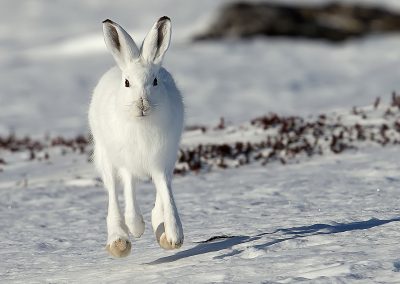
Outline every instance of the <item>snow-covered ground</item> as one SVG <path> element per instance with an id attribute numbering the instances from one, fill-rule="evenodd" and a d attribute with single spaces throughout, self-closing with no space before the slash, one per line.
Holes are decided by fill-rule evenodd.
<path id="1" fill-rule="evenodd" d="M 387 106 L 380 105 L 327 116 L 321 123 L 326 124 L 324 128 L 317 127 L 323 155 L 298 155 L 283 165 L 277 160 L 264 164 L 251 155 L 249 164 L 236 168 L 222 169 L 214 165 L 211 171 L 190 172 L 175 177 L 174 186 L 175 194 L 185 231 L 185 245 L 178 251 L 164 251 L 158 246 L 150 226 L 150 211 L 154 203 L 155 191 L 150 181 L 141 185 L 138 194 L 147 228 L 142 238 L 134 240 L 132 254 L 126 259 L 112 259 L 104 248 L 106 237 L 106 194 L 85 150 L 83 154 L 56 146 L 39 151 L 34 160 L 27 161 L 29 155 L 24 152 L 4 152 L 5 163 L 2 167 L 0 186 L 0 236 L 2 241 L 0 273 L 0 281 L 26 283 L 92 283 L 100 281 L 110 283 L 189 283 L 288 283 L 314 280 L 318 283 L 345 283 L 360 281 L 364 283 L 397 283 L 400 278 L 400 257 L 398 253 L 398 238 L 400 231 L 399 185 L 400 157 L 398 146 L 400 113 L 397 106 L 391 108 L 392 115 L 388 115 Z M 269 135 L 273 141 L 283 130 L 273 124 L 264 130 L 256 125 L 244 124 L 217 130 L 209 129 L 205 132 L 195 130 L 186 132 L 182 141 L 183 149 L 198 145 L 261 141 Z M 340 136 L 343 131 L 344 142 L 359 149 L 347 148 L 340 154 L 332 154 L 332 134 Z M 313 127 L 307 132 L 299 133 L 312 142 Z M 381 146 L 382 137 L 389 139 L 386 146 Z M 301 124 L 288 133 L 294 139 L 293 135 Z M 43 159 L 43 152 L 51 153 L 48 159 Z M 358 131 L 354 125 L 362 125 L 362 132 Z M 266 147 L 264 159 L 271 149 Z M 382 135 L 382 125 L 388 126 Z M 369 140 L 373 132 L 376 140 Z M 227 165 L 236 165 L 227 159 Z M 357 132 L 366 137 L 359 139 Z M 296 147 L 296 142 L 287 148 Z"/>
<path id="2" fill-rule="evenodd" d="M 399 236 L 400 232 L 399 188 L 400 157 L 398 148 L 372 147 L 359 152 L 353 151 L 336 156 L 330 155 L 286 166 L 275 163 L 265 166 L 251 165 L 236 169 L 220 170 L 198 175 L 192 174 L 175 178 L 175 193 L 185 230 L 185 245 L 178 251 L 167 252 L 159 248 L 150 228 L 150 213 L 154 200 L 154 187 L 149 183 L 141 186 L 138 194 L 147 227 L 143 237 L 133 241 L 132 255 L 123 259 L 111 259 L 104 248 L 106 237 L 106 195 L 85 157 L 71 155 L 46 162 L 22 163 L 5 171 L 0 183 L 0 230 L 1 248 L 0 281 L 27 283 L 93 283 L 97 282 L 140 283 L 256 283 L 272 281 L 283 283 L 317 280 L 321 283 L 345 283 L 360 281 L 364 283 L 398 283 L 400 276 Z M 205 243 L 210 237 L 229 236 Z"/>
<path id="3" fill-rule="evenodd" d="M 11 283 L 283 283 L 311 282 L 316 283 L 400 283 L 399 237 L 400 233 L 400 153 L 398 145 L 377 146 L 369 144 L 337 155 L 327 152 L 323 156 L 305 157 L 287 164 L 254 162 L 246 166 L 175 176 L 174 189 L 185 232 L 185 245 L 178 251 L 164 251 L 158 247 L 150 228 L 150 211 L 154 202 L 154 187 L 149 183 L 141 184 L 138 195 L 147 227 L 143 237 L 133 241 L 132 254 L 126 259 L 111 259 L 104 248 L 106 237 L 106 194 L 86 154 L 51 152 L 50 159 L 27 161 L 29 155 L 0 150 L 0 157 L 8 164 L 0 164 L 0 283 Z M 188 147 L 203 143 L 233 143 L 237 141 L 258 141 L 265 133 L 241 128 L 249 120 L 269 112 L 306 116 L 345 110 L 351 125 L 355 123 L 354 116 L 348 115 L 352 106 L 370 105 L 379 95 L 386 103 L 392 90 L 399 90 L 400 74 L 400 35 L 377 36 L 338 45 L 290 39 L 256 39 L 248 42 L 234 41 L 191 43 L 190 37 L 206 26 L 218 7 L 230 0 L 112 1 L 1 1 L 0 14 L 0 135 L 13 131 L 38 137 L 63 135 L 74 136 L 87 133 L 87 110 L 91 92 L 101 74 L 114 64 L 103 43 L 100 23 L 107 17 L 119 22 L 140 41 L 158 16 L 169 15 L 173 21 L 173 43 L 167 55 L 165 65 L 172 71 L 185 97 L 188 125 L 215 126 L 222 115 L 237 132 L 230 132 L 230 128 L 220 132 L 186 132 L 182 146 Z M 400 10 L 399 0 L 360 0 L 390 7 Z M 309 3 L 320 3 L 324 0 L 300 0 Z M 384 121 L 368 116 L 379 125 Z"/>

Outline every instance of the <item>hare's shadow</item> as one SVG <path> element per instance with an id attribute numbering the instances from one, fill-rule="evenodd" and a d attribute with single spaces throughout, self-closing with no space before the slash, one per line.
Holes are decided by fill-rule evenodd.
<path id="1" fill-rule="evenodd" d="M 374 218 L 365 221 L 361 221 L 346 223 L 322 224 L 317 224 L 306 226 L 278 229 L 272 232 L 263 233 L 253 236 L 217 236 L 213 237 L 208 240 L 201 242 L 197 245 L 189 249 L 177 253 L 173 255 L 157 259 L 147 264 L 151 265 L 172 262 L 185 258 L 208 253 L 219 251 L 230 248 L 236 245 L 259 240 L 265 236 L 279 233 L 284 237 L 277 238 L 271 241 L 261 244 L 254 245 L 253 248 L 262 249 L 277 243 L 283 242 L 289 240 L 301 238 L 309 236 L 333 234 L 350 231 L 360 230 L 364 230 L 383 225 L 388 223 L 400 221 L 400 217 L 396 217 L 394 218 L 381 220 Z M 218 256 L 214 258 L 222 258 L 240 253 L 240 250 L 235 250 L 227 254 Z"/>

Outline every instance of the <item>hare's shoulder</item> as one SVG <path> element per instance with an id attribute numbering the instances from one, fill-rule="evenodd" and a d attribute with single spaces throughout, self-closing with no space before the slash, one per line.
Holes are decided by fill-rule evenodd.
<path id="1" fill-rule="evenodd" d="M 159 71 L 159 75 L 167 89 L 172 90 L 178 92 L 178 90 L 174 80 L 172 76 L 165 68 L 161 67 Z"/>
<path id="2" fill-rule="evenodd" d="M 172 76 L 165 68 L 161 67 L 159 71 L 159 76 L 163 82 L 164 85 L 168 94 L 172 101 L 176 104 L 177 100 L 181 106 L 182 102 L 182 98 L 181 93 L 178 88 Z"/>

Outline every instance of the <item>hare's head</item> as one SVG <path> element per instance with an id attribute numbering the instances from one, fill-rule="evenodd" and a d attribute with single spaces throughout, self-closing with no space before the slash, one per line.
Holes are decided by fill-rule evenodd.
<path id="1" fill-rule="evenodd" d="M 164 55 L 169 46 L 171 34 L 171 23 L 169 18 L 164 16 L 159 19 L 153 26 L 145 38 L 140 49 L 137 46 L 129 34 L 121 27 L 116 23 L 108 19 L 103 22 L 103 29 L 105 42 L 109 50 L 112 54 L 118 66 L 121 70 L 120 90 L 118 94 L 118 100 L 125 109 L 135 116 L 142 117 L 151 114 L 153 109 L 163 100 L 163 95 L 165 91 L 162 80 L 159 79 L 158 75 Z"/>

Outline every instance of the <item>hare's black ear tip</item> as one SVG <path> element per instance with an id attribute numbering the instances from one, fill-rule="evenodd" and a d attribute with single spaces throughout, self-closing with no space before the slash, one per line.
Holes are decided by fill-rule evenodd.
<path id="1" fill-rule="evenodd" d="M 168 16 L 164 16 L 162 17 L 157 21 L 160 22 L 167 21 L 171 21 L 169 17 Z"/>
<path id="2" fill-rule="evenodd" d="M 112 20 L 108 19 L 107 19 L 102 22 L 103 24 L 107 23 L 114 24 L 114 22 Z"/>

